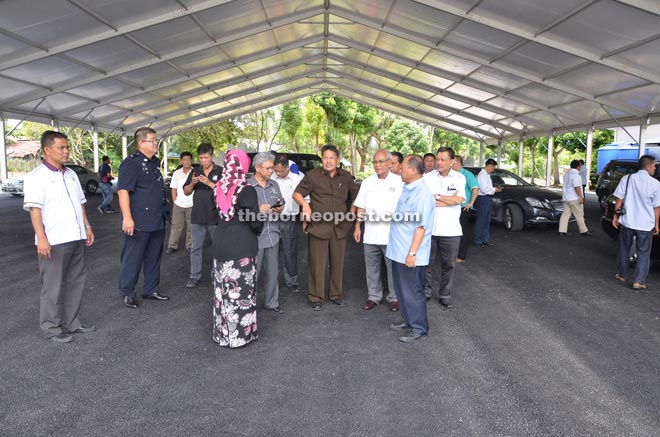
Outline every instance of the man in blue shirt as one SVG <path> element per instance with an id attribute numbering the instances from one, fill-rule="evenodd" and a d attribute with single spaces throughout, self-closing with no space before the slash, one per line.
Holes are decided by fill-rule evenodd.
<path id="1" fill-rule="evenodd" d="M 646 279 L 649 271 L 651 250 L 654 236 L 660 232 L 660 182 L 653 177 L 656 169 L 656 157 L 645 155 L 639 159 L 639 171 L 623 177 L 614 192 L 616 199 L 612 226 L 619 229 L 617 259 L 617 270 L 616 279 L 623 282 L 629 280 L 633 281 L 632 288 L 638 290 L 646 288 Z M 629 278 L 629 254 L 634 240 L 637 253 L 637 259 L 634 274 Z M 621 214 L 623 205 L 625 213 Z"/>
<path id="2" fill-rule="evenodd" d="M 404 183 L 403 191 L 397 205 L 392 221 L 386 255 L 392 262 L 393 279 L 403 321 L 389 326 L 393 330 L 407 333 L 398 340 L 404 342 L 413 342 L 428 334 L 429 329 L 424 288 L 426 271 L 429 261 L 431 246 L 431 238 L 435 214 L 435 201 L 431 192 L 423 181 L 424 162 L 421 156 L 409 155 L 404 159 L 401 169 L 401 176 Z"/>
<path id="3" fill-rule="evenodd" d="M 125 305 L 130 308 L 137 308 L 138 304 L 135 298 L 135 288 L 141 269 L 143 269 L 144 283 L 142 290 L 142 298 L 157 301 L 168 301 L 170 297 L 159 294 L 160 280 L 160 266 L 165 234 L 165 223 L 169 210 L 162 176 L 160 172 L 160 161 L 156 155 L 158 148 L 158 139 L 154 129 L 147 127 L 141 127 L 133 134 L 138 151 L 124 159 L 119 168 L 120 177 L 117 189 L 119 200 L 123 238 L 119 284 L 119 289 Z"/>

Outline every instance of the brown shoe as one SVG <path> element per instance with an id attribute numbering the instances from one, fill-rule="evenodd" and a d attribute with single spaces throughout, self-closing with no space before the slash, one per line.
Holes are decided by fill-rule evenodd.
<path id="1" fill-rule="evenodd" d="M 635 281 L 632 285 L 632 289 L 639 290 L 645 289 L 647 288 L 645 284 L 640 283 L 636 282 Z"/>
<path id="2" fill-rule="evenodd" d="M 465 261 L 464 259 L 458 258 L 456 260 L 457 265 L 459 263 L 464 263 Z"/>
<path id="3" fill-rule="evenodd" d="M 368 300 L 363 307 L 363 310 L 370 310 L 376 307 L 377 305 L 377 303 L 371 300 Z"/>
<path id="4" fill-rule="evenodd" d="M 399 310 L 399 305 L 397 301 L 393 301 L 389 303 L 390 307 L 390 311 L 393 312 L 398 312 Z"/>

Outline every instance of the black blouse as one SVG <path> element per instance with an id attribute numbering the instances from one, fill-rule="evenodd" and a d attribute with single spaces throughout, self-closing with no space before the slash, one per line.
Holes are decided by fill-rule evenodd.
<path id="1" fill-rule="evenodd" d="M 251 186 L 246 186 L 238 196 L 235 216 L 229 221 L 219 220 L 216 228 L 213 233 L 213 256 L 218 261 L 234 260 L 249 257 L 256 257 L 258 250 L 258 236 L 262 229 L 264 223 L 257 220 L 259 209 L 256 190 Z"/>

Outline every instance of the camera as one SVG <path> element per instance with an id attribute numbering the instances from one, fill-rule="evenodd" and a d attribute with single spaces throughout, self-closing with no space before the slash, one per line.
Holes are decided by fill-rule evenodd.
<path id="1" fill-rule="evenodd" d="M 621 207 L 615 210 L 616 215 L 620 217 L 621 216 L 625 215 L 626 212 L 624 207 Z"/>

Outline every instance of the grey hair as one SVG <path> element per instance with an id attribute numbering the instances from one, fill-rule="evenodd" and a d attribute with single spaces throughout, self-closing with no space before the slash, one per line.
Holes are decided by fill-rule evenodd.
<path id="1" fill-rule="evenodd" d="M 266 152 L 259 152 L 254 156 L 253 161 L 253 165 L 260 165 L 266 162 L 271 161 L 275 162 L 275 157 L 272 153 Z"/>
<path id="2" fill-rule="evenodd" d="M 411 154 L 406 157 L 408 160 L 408 167 L 411 168 L 415 168 L 417 172 L 417 174 L 422 175 L 424 175 L 424 158 L 416 154 Z"/>
<path id="3" fill-rule="evenodd" d="M 377 153 L 374 153 L 374 156 L 379 153 L 384 151 L 385 153 L 386 151 L 386 156 L 387 160 L 391 160 L 392 159 L 392 155 L 391 151 L 384 149 L 380 149 L 375 152 Z"/>

